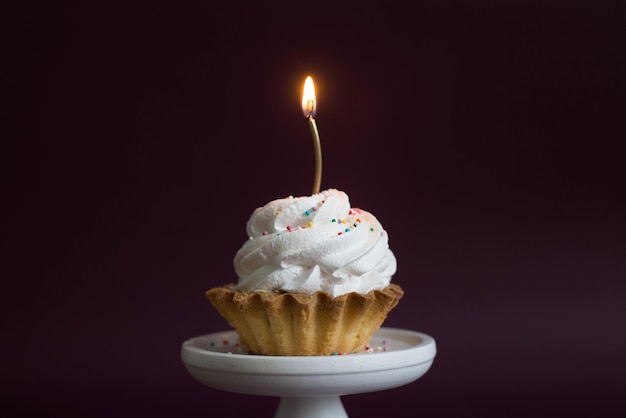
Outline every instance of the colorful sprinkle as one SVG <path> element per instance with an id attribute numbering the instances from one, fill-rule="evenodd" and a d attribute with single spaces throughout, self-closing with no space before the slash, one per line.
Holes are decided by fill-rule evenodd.
<path id="1" fill-rule="evenodd" d="M 337 235 L 341 235 L 344 233 L 342 232 L 338 232 Z"/>
<path id="2" fill-rule="evenodd" d="M 346 232 L 350 232 L 350 230 L 351 229 L 347 228 L 343 231 Z"/>
<path id="3" fill-rule="evenodd" d="M 374 230 L 374 228 L 372 227 L 370 227 L 370 231 L 373 232 Z"/>
<path id="4" fill-rule="evenodd" d="M 308 227 L 313 227 L 313 223 L 314 222 L 310 221 L 307 223 Z"/>
<path id="5" fill-rule="evenodd" d="M 307 210 L 304 212 L 305 216 L 309 216 L 310 215 L 310 211 L 308 210 Z"/>
<path id="6" fill-rule="evenodd" d="M 317 209 L 317 207 L 313 207 L 312 206 L 311 211 L 316 211 Z"/>
<path id="7" fill-rule="evenodd" d="M 223 345 L 228 345 L 229 344 L 228 340 L 223 340 Z"/>
<path id="8" fill-rule="evenodd" d="M 331 221 L 333 223 L 337 222 L 337 220 L 333 218 Z"/>
<path id="9" fill-rule="evenodd" d="M 275 213 L 276 217 L 277 216 L 281 213 L 281 210 L 277 210 Z"/>
<path id="10" fill-rule="evenodd" d="M 268 233 L 267 231 L 263 231 L 263 235 L 265 236 L 269 234 Z"/>
<path id="11" fill-rule="evenodd" d="M 292 230 L 291 226 L 288 226 L 286 227 L 289 232 L 293 231 Z"/>
<path id="12" fill-rule="evenodd" d="M 215 347 L 215 342 L 211 341 L 213 342 L 210 342 L 210 346 L 213 347 Z"/>

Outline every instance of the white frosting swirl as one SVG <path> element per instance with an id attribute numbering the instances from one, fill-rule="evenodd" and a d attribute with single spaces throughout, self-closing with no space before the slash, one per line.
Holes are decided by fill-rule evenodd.
<path id="1" fill-rule="evenodd" d="M 247 291 L 263 291 L 280 290 L 288 292 L 312 294 L 317 291 L 323 291 L 335 297 L 351 292 L 365 293 L 388 286 L 396 268 L 396 260 L 388 245 L 388 235 L 373 215 L 360 209 L 350 207 L 348 196 L 342 191 L 330 189 L 314 195 L 303 197 L 291 197 L 275 200 L 255 210 L 247 224 L 249 239 L 237 253 L 234 260 L 234 266 L 239 279 L 236 290 Z"/>

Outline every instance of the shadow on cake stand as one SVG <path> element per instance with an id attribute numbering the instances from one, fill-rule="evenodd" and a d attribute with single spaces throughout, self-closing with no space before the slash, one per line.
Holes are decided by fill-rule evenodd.
<path id="1" fill-rule="evenodd" d="M 301 357 L 248 355 L 245 348 L 239 345 L 236 331 L 219 332 L 192 338 L 183 343 L 181 354 L 185 367 L 196 380 L 212 388 L 235 393 L 281 397 L 275 418 L 335 418 L 348 417 L 339 396 L 385 390 L 405 385 L 418 379 L 428 371 L 436 355 L 436 346 L 433 338 L 425 334 L 413 331 L 382 327 L 373 336 L 370 343 L 362 352 L 344 355 Z"/>

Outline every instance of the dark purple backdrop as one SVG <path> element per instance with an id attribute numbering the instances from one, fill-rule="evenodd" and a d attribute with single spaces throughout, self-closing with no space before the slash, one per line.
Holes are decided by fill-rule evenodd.
<path id="1" fill-rule="evenodd" d="M 245 416 L 273 416 L 277 399 L 223 393 L 201 386 L 187 374 L 178 355 L 184 339 L 228 328 L 202 294 L 208 288 L 235 280 L 231 258 L 246 238 L 244 226 L 253 209 L 274 198 L 309 193 L 313 178 L 313 151 L 308 127 L 299 107 L 302 81 L 313 74 L 318 89 L 318 123 L 324 155 L 323 186 L 347 190 L 354 205 L 374 212 L 388 231 L 400 267 L 394 279 L 407 293 L 385 325 L 424 331 L 437 339 L 438 355 L 426 377 L 405 387 L 378 393 L 343 397 L 350 416 L 397 416 L 408 413 L 426 417 L 482 416 L 487 417 L 621 416 L 626 369 L 626 237 L 624 185 L 625 40 L 626 10 L 622 2 L 416 2 L 400 8 L 358 2 L 345 6 L 316 3 L 195 2 L 154 2 L 150 5 L 27 3 L 4 12 L 2 101 L 3 265 L 4 269 L 2 407 L 15 415 L 124 417 Z"/>

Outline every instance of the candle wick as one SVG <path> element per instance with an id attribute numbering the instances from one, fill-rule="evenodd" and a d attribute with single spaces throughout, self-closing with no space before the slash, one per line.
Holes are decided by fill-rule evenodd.
<path id="1" fill-rule="evenodd" d="M 310 99 L 307 102 L 307 112 L 306 114 L 307 118 L 312 118 L 314 114 L 315 108 L 315 104 L 314 100 Z"/>

